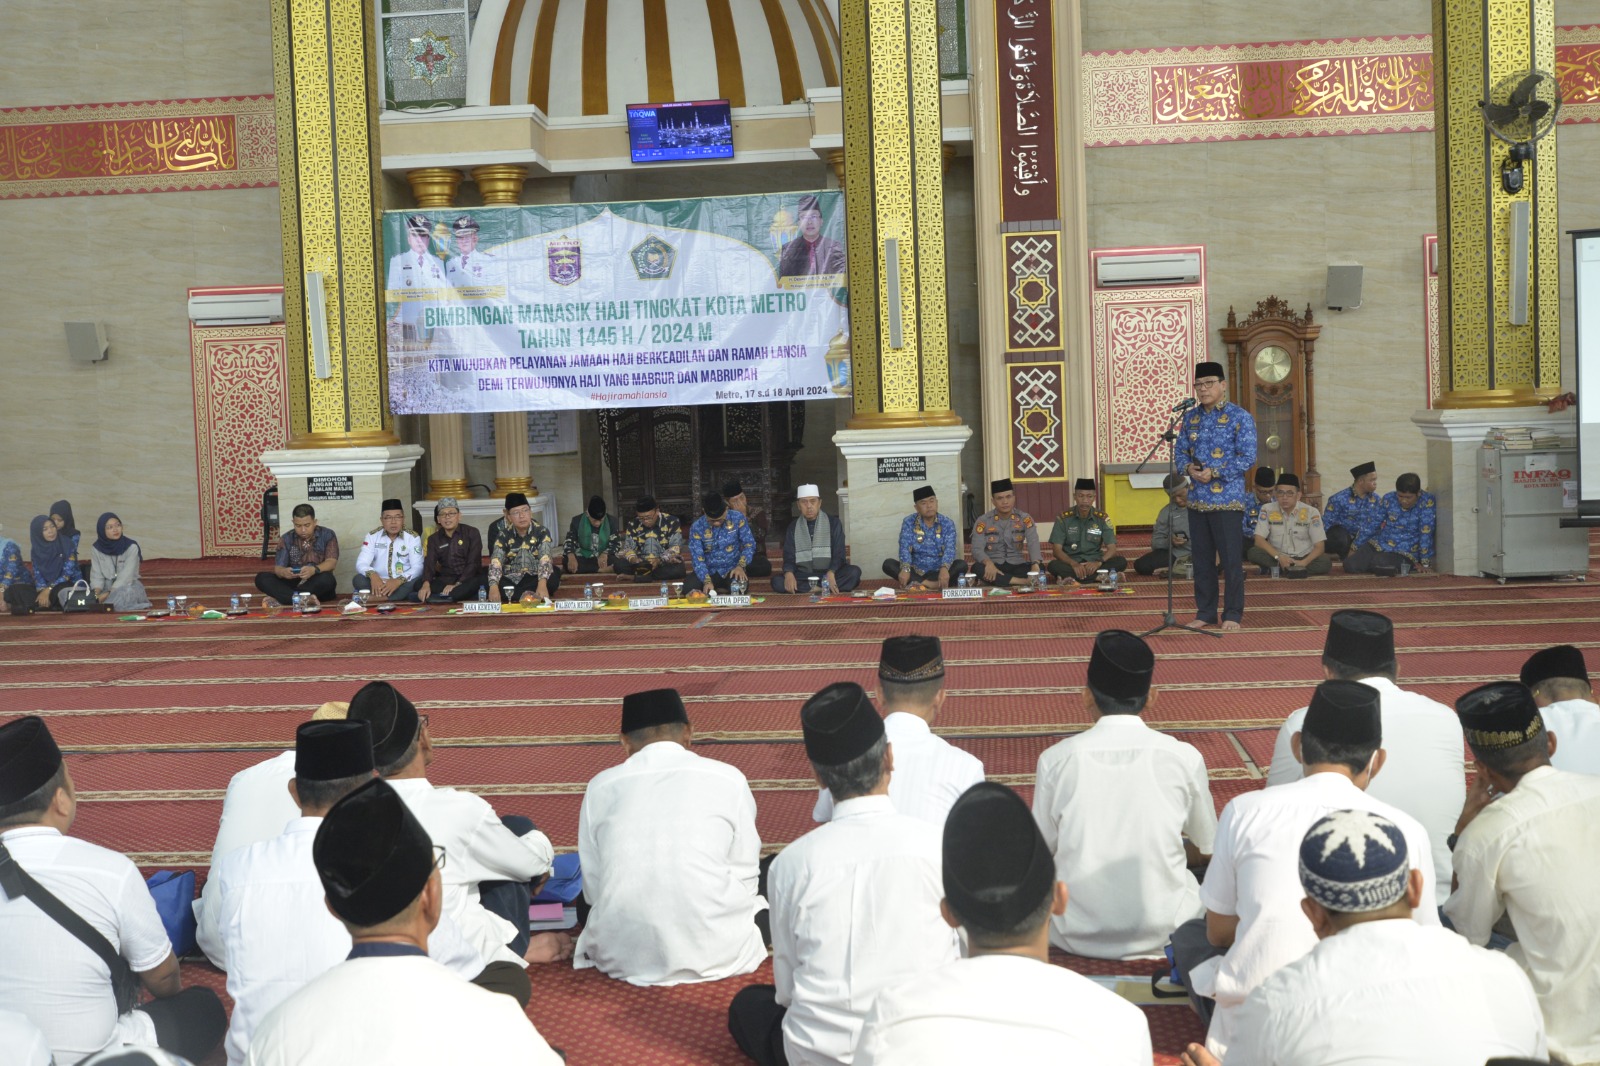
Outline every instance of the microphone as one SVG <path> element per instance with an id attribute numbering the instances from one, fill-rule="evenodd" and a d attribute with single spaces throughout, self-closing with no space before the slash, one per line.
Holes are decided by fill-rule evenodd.
<path id="1" fill-rule="evenodd" d="M 1197 402 L 1195 398 L 1190 396 L 1171 408 L 1171 413 L 1179 413 L 1195 406 Z"/>

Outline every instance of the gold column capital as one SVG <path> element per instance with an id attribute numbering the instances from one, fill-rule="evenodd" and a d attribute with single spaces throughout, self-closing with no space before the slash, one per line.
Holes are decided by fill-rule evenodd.
<path id="1" fill-rule="evenodd" d="M 405 176 L 418 207 L 426 209 L 454 207 L 460 186 L 464 179 L 463 173 L 457 169 L 444 167 L 429 167 L 407 171 Z"/>
<path id="2" fill-rule="evenodd" d="M 825 156 L 825 160 L 834 172 L 840 188 L 845 188 L 846 156 L 844 149 L 830 149 Z"/>
<path id="3" fill-rule="evenodd" d="M 526 166 L 511 164 L 494 164 L 473 168 L 471 174 L 480 191 L 485 206 L 516 206 L 520 201 L 523 187 L 529 171 Z"/>

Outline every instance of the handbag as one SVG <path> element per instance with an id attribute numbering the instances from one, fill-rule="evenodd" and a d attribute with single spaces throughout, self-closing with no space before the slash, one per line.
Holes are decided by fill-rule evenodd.
<path id="1" fill-rule="evenodd" d="M 61 610 L 66 613 L 86 612 L 92 609 L 95 605 L 89 584 L 86 580 L 79 579 L 74 585 L 60 593 L 59 600 Z"/>
<path id="2" fill-rule="evenodd" d="M 125 1014 L 139 1004 L 142 984 L 138 976 L 101 933 L 35 880 L 15 861 L 4 844 L 0 842 L 0 888 L 9 900 L 25 895 L 47 916 L 54 920 L 96 954 L 109 969 L 118 1015 Z"/>
<path id="3" fill-rule="evenodd" d="M 195 897 L 195 873 L 191 870 L 179 871 L 158 871 L 150 876 L 146 882 L 175 954 L 181 957 L 195 952 L 197 924 L 193 905 Z"/>
<path id="4" fill-rule="evenodd" d="M 29 582 L 18 581 L 4 589 L 4 599 L 13 615 L 25 615 L 33 613 L 36 608 L 37 587 Z"/>

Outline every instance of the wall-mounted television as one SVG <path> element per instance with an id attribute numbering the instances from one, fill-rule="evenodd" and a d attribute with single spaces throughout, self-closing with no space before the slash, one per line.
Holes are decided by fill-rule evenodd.
<path id="1" fill-rule="evenodd" d="M 631 159 L 635 163 L 680 160 L 730 158 L 734 155 L 731 122 L 731 108 L 727 100 L 627 105 L 627 112 Z"/>

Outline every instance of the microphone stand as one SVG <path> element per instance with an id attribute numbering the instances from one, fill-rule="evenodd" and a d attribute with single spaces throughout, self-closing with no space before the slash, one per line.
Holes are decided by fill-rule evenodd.
<path id="1" fill-rule="evenodd" d="M 1138 635 L 1148 637 L 1169 630 L 1177 630 L 1187 634 L 1200 633 L 1216 639 L 1222 639 L 1222 633 L 1201 629 L 1193 629 L 1178 622 L 1173 611 L 1174 593 L 1173 572 L 1176 561 L 1176 546 L 1169 537 L 1168 558 L 1166 581 L 1166 607 L 1160 625 Z M 1188 409 L 1194 405 L 1192 401 L 1174 410 L 1166 428 L 1135 469 L 1137 473 L 1154 455 L 1165 442 L 1169 451 L 1169 472 L 1177 475 L 1175 443 L 1177 436 L 1174 427 Z M 1191 560 L 1193 554 L 1191 537 Z"/>

